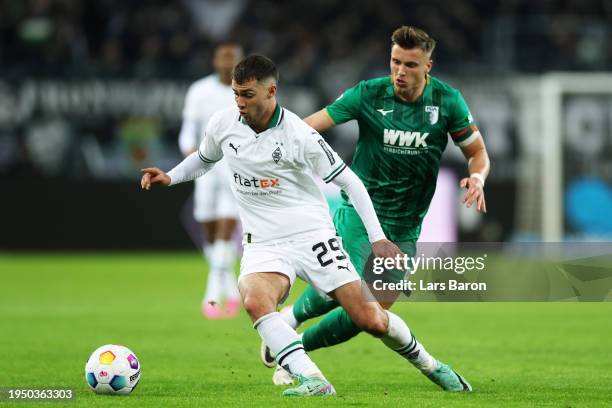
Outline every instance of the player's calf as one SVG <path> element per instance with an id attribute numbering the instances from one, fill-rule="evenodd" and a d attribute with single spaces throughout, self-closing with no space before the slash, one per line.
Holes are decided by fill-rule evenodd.
<path id="1" fill-rule="evenodd" d="M 380 338 L 386 335 L 388 331 L 388 319 L 382 308 L 376 303 L 367 303 L 366 307 L 352 313 L 352 315 L 349 311 L 349 315 L 353 321 L 359 328 L 375 337 Z"/>
<path id="2" fill-rule="evenodd" d="M 337 288 L 333 293 L 333 295 L 348 314 L 358 328 L 376 337 L 382 337 L 386 335 L 388 331 L 388 319 L 386 313 L 378 303 L 374 302 L 367 302 L 363 295 L 360 281 L 354 281 Z"/>

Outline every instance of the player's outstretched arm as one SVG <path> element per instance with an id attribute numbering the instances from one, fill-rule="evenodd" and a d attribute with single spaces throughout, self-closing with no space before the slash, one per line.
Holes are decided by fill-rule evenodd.
<path id="1" fill-rule="evenodd" d="M 462 147 L 461 149 L 468 162 L 468 168 L 470 177 L 464 178 L 460 181 L 460 187 L 467 189 L 463 201 L 468 208 L 475 204 L 478 211 L 486 213 L 486 204 L 484 190 L 485 181 L 490 169 L 490 162 L 482 136 L 479 134 L 477 138 L 470 144 Z"/>
<path id="2" fill-rule="evenodd" d="M 327 112 L 325 108 L 305 118 L 304 121 L 311 127 L 320 133 L 334 126 L 335 125 L 330 116 Z"/>
<path id="3" fill-rule="evenodd" d="M 167 173 L 155 167 L 151 168 L 142 169 L 143 175 L 141 181 L 141 187 L 146 190 L 150 189 L 151 185 L 158 184 L 165 186 L 169 186 L 193 180 L 204 175 L 214 166 L 215 162 L 204 162 L 197 151 L 188 156 L 180 163 Z"/>

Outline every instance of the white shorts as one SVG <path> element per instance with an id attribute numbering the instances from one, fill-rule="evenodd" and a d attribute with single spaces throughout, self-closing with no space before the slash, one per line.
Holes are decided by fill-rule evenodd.
<path id="1" fill-rule="evenodd" d="M 292 286 L 297 276 L 310 284 L 322 294 L 326 295 L 339 287 L 351 282 L 361 280 L 343 248 L 341 238 L 336 236 L 335 230 L 324 230 L 302 234 L 274 243 L 245 243 L 240 269 L 240 279 L 248 274 L 260 272 L 277 272 L 287 276 Z"/>
<path id="2" fill-rule="evenodd" d="M 206 222 L 223 218 L 232 218 L 237 219 L 239 216 L 236 201 L 231 190 L 230 184 L 230 172 L 225 160 L 221 160 L 204 176 L 195 180 L 194 205 L 194 218 L 199 222 Z"/>

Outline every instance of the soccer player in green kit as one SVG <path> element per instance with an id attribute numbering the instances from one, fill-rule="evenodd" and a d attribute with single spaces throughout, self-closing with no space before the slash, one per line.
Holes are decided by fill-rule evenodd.
<path id="1" fill-rule="evenodd" d="M 392 75 L 364 81 L 347 90 L 332 104 L 306 118 L 305 122 L 319 132 L 351 120 L 358 120 L 359 136 L 351 167 L 366 186 L 385 234 L 410 256 L 414 255 L 423 220 L 434 194 L 441 157 L 450 136 L 466 157 L 470 176 L 460 181 L 460 187 L 468 189 L 463 200 L 467 207 L 475 205 L 478 211 L 487 212 L 483 188 L 489 169 L 489 158 L 481 135 L 460 92 L 442 81 L 429 75 L 432 65 L 431 55 L 435 46 L 435 40 L 422 30 L 404 25 L 393 32 L 390 65 Z M 320 322 L 303 333 L 302 341 L 306 351 L 334 345 L 348 340 L 361 332 L 343 309 L 337 307 L 337 302 L 322 298 L 312 287 L 308 287 L 293 306 L 283 310 L 282 315 L 285 321 L 294 327 L 311 318 L 327 314 Z M 365 227 L 344 193 L 343 203 L 335 214 L 334 221 L 338 235 L 343 238 L 344 246 L 357 270 L 364 277 L 364 266 L 372 253 Z M 427 367 L 417 364 L 418 356 L 427 353 L 412 334 L 412 345 L 401 354 L 444 390 L 455 391 L 468 391 L 472 389 L 467 382 L 446 365 L 436 360 Z M 275 384 L 287 383 L 288 379 L 282 369 L 278 367 L 274 377 Z M 267 366 L 273 366 L 273 361 L 262 344 L 262 358 Z M 383 308 L 390 308 L 398 294 L 391 300 L 381 301 Z M 405 278 L 403 271 L 400 276 L 386 276 L 391 282 Z"/>

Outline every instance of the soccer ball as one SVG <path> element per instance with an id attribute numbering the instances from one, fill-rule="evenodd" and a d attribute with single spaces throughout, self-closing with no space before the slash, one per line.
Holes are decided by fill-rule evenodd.
<path id="1" fill-rule="evenodd" d="M 125 346 L 108 344 L 100 347 L 92 353 L 85 367 L 85 377 L 89 386 L 95 393 L 102 394 L 129 394 L 138 385 L 140 378 L 140 365 L 139 361 L 134 353 Z"/>

